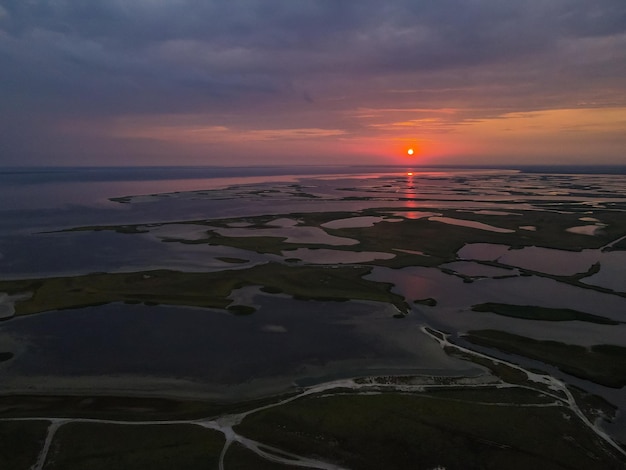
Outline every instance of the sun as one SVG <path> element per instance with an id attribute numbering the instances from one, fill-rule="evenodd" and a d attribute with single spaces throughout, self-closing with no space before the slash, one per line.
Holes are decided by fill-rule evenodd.
<path id="1" fill-rule="evenodd" d="M 412 156 L 414 153 L 414 149 L 412 148 L 410 148 L 407 150 L 407 154 L 410 156 Z"/>

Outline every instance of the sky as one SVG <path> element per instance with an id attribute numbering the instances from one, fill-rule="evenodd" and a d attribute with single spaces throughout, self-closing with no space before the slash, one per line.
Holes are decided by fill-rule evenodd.
<path id="1" fill-rule="evenodd" d="M 626 0 L 41 0 L 0 0 L 0 165 L 223 165 L 422 164 L 427 165 L 626 164 Z"/>

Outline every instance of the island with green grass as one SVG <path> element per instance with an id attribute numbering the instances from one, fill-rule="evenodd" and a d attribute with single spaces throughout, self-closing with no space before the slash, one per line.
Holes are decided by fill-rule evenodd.
<path id="1" fill-rule="evenodd" d="M 169 215 L 120 223 L 60 225 L 30 235 L 43 243 L 52 240 L 70 254 L 82 246 L 90 246 L 83 265 L 69 258 L 47 270 L 41 265 L 25 275 L 1 276 L 0 290 L 0 469 L 196 468 L 245 469 L 313 468 L 326 469 L 482 468 L 617 469 L 626 466 L 626 427 L 624 421 L 626 292 L 623 241 L 626 236 L 626 194 L 618 191 L 609 202 L 603 193 L 581 191 L 582 175 L 559 180 L 569 197 L 545 197 L 547 182 L 538 175 L 500 174 L 498 198 L 482 189 L 494 175 L 477 173 L 461 179 L 427 176 L 386 175 L 333 184 L 309 179 L 298 184 L 266 183 L 191 192 L 116 197 L 110 202 L 137 210 L 168 206 Z M 211 216 L 212 211 L 235 211 L 250 211 L 239 216 Z M 234 205 L 242 199 L 259 202 L 251 210 Z"/>

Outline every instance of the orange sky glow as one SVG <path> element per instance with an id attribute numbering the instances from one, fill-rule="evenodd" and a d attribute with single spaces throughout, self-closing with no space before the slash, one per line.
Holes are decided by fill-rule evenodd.
<path id="1" fill-rule="evenodd" d="M 10 3 L 0 14 L 0 129 L 2 137 L 0 165 L 180 165 L 419 164 L 423 165 L 626 164 L 626 30 L 616 18 L 623 18 L 624 8 L 617 2 L 544 2 L 537 0 L 514 2 L 461 2 L 452 9 L 446 2 L 411 2 L 407 1 L 313 2 L 308 6 L 277 3 L 274 8 L 264 8 L 265 2 L 252 0 L 247 7 L 209 2 L 210 8 L 189 0 L 181 0 L 176 8 L 166 2 L 138 2 L 131 10 L 115 3 L 94 0 L 93 8 L 87 7 L 78 15 L 70 2 L 52 2 L 46 10 L 27 2 Z M 99 6 L 106 5 L 107 15 L 101 16 Z"/>

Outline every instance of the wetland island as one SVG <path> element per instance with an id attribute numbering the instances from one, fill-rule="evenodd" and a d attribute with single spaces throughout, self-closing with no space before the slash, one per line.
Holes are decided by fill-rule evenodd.
<path id="1" fill-rule="evenodd" d="M 513 170 L 446 170 L 271 177 L 233 184 L 215 179 L 162 191 L 128 194 L 111 182 L 106 197 L 65 202 L 54 209 L 41 201 L 24 210 L 4 209 L 0 245 L 0 468 L 5 469 L 336 469 L 626 469 L 626 179 L 625 175 L 544 173 Z"/>

